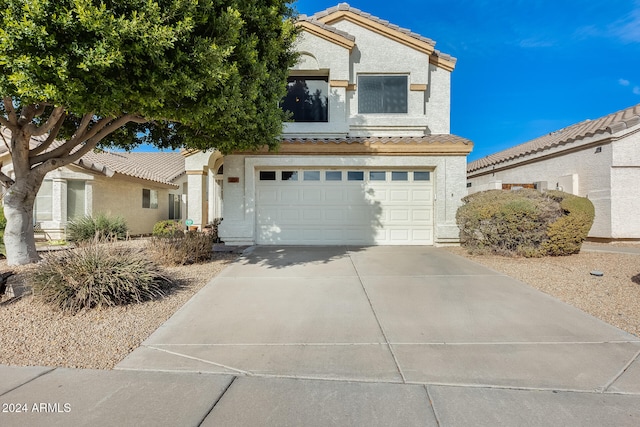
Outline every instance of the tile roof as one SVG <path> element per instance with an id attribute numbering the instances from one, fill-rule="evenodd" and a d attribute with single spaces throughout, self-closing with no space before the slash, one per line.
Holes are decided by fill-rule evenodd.
<path id="1" fill-rule="evenodd" d="M 395 30 L 429 44 L 434 47 L 436 43 L 431 39 L 427 38 L 408 29 L 400 27 L 385 20 L 362 11 L 359 9 L 352 7 L 347 3 L 340 3 L 340 4 L 314 14 L 313 18 L 317 20 L 336 12 L 341 11 L 347 11 L 371 20 L 387 27 L 393 30 Z"/>
<path id="2" fill-rule="evenodd" d="M 90 152 L 80 159 L 77 164 L 85 168 L 101 172 L 110 175 L 117 173 L 128 176 L 147 180 L 169 185 L 174 185 L 173 180 L 185 173 L 185 158 L 180 152 L 154 152 L 150 153 L 136 152 L 132 152 L 128 153 L 124 152 Z"/>
<path id="3" fill-rule="evenodd" d="M 474 145 L 471 141 L 456 135 L 448 134 L 432 134 L 430 135 L 411 137 L 413 136 L 369 137 L 353 137 L 331 138 L 303 138 L 291 137 L 282 139 L 282 144 L 298 144 L 302 143 L 319 144 L 384 144 L 382 145 L 391 144 L 453 144 Z"/>
<path id="4" fill-rule="evenodd" d="M 352 35 L 344 31 L 338 29 L 334 27 L 321 22 L 314 17 L 310 17 L 306 15 L 301 15 L 297 18 L 299 22 L 306 22 L 328 31 L 352 41 L 355 41 L 355 36 Z"/>
<path id="5" fill-rule="evenodd" d="M 87 153 L 74 164 L 83 168 L 103 174 L 107 176 L 112 176 L 116 173 L 168 185 L 175 185 L 172 181 L 185 173 L 185 156 L 179 152 L 154 152 L 150 153 L 134 152 L 128 153 L 124 152 L 120 153 L 101 151 Z M 34 148 L 44 141 L 45 137 L 31 137 L 30 148 Z M 8 144 L 11 137 L 10 131 L 3 127 L 0 131 Z M 8 154 L 8 148 L 0 138 L 0 155 Z M 59 146 L 63 142 L 55 141 L 51 148 Z"/>
<path id="6" fill-rule="evenodd" d="M 522 157 L 565 144 L 569 144 L 597 134 L 608 134 L 612 135 L 626 129 L 640 124 L 640 104 L 628 108 L 594 120 L 586 120 L 581 122 L 550 133 L 511 148 L 501 151 L 471 162 L 467 166 L 468 173 L 514 159 Z"/>

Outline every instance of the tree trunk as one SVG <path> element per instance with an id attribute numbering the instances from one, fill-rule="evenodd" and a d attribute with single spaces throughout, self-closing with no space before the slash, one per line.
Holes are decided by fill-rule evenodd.
<path id="1" fill-rule="evenodd" d="M 21 182 L 17 182 L 11 186 L 3 198 L 4 212 L 7 221 L 4 236 L 4 240 L 7 256 L 7 261 L 9 265 L 21 265 L 36 262 L 40 259 L 36 250 L 33 226 L 33 210 L 35 198 L 41 183 L 37 181 L 34 177 L 30 177 Z"/>

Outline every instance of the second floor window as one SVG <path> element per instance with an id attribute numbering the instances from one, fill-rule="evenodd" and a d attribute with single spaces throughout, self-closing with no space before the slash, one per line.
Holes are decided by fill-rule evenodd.
<path id="1" fill-rule="evenodd" d="M 358 110 L 360 114 L 387 113 L 408 113 L 408 80 L 407 76 L 390 75 L 360 75 L 358 81 Z"/>
<path id="2" fill-rule="evenodd" d="M 281 103 L 281 108 L 292 113 L 294 122 L 328 122 L 328 76 L 292 76 L 288 78 L 287 90 L 287 94 Z"/>

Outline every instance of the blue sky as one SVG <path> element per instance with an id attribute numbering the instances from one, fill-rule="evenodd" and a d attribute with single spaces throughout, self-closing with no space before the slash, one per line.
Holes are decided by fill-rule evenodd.
<path id="1" fill-rule="evenodd" d="M 626 0 L 512 0 L 398 0 L 392 1 L 350 0 L 349 5 L 435 40 L 437 49 L 459 59 L 452 74 L 451 133 L 470 139 L 476 144 L 468 160 L 476 159 L 587 119 L 594 119 L 636 104 L 640 103 L 640 1 Z M 340 1 L 318 0 L 298 0 L 294 6 L 300 14 L 310 15 L 336 5 Z"/>

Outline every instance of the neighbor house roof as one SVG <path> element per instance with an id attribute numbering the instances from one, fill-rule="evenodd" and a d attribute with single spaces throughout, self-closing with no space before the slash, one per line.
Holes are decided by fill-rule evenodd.
<path id="1" fill-rule="evenodd" d="M 153 152 L 149 153 L 141 152 L 121 152 L 93 151 L 86 154 L 74 164 L 88 170 L 94 171 L 110 177 L 117 173 L 122 175 L 146 180 L 166 185 L 175 186 L 173 180 L 185 173 L 185 160 L 183 154 L 179 152 Z M 0 132 L 5 141 L 9 143 L 12 133 L 6 128 L 1 128 Z M 46 137 L 32 137 L 30 144 L 31 148 L 38 146 Z M 4 142 L 0 142 L 0 156 L 8 154 L 8 148 Z M 51 148 L 58 146 L 63 142 L 55 141 Z"/>
<path id="2" fill-rule="evenodd" d="M 419 50 L 430 55 L 430 61 L 434 64 L 450 71 L 454 70 L 457 59 L 450 55 L 441 52 L 435 49 L 435 41 L 410 30 L 391 23 L 388 21 L 372 15 L 361 10 L 350 6 L 348 3 L 340 3 L 338 5 L 316 13 L 310 17 L 305 15 L 301 15 L 298 22 L 315 25 L 338 36 L 354 41 L 355 39 L 347 33 L 333 27 L 333 24 L 344 19 L 352 21 L 364 26 L 372 31 L 377 32 L 393 39 L 401 43 Z"/>
<path id="3" fill-rule="evenodd" d="M 628 108 L 594 120 L 586 120 L 581 122 L 550 133 L 516 146 L 487 156 L 469 163 L 466 168 L 468 173 L 521 157 L 527 156 L 538 152 L 563 145 L 567 145 L 566 149 L 571 148 L 570 144 L 598 134 L 607 135 L 613 135 L 627 129 L 640 124 L 640 104 Z"/>
<path id="4" fill-rule="evenodd" d="M 169 185 L 174 185 L 173 180 L 185 173 L 185 160 L 183 155 L 179 152 L 90 152 L 80 159 L 77 164 L 87 169 L 99 171 L 108 175 L 112 175 L 116 173 L 123 175 L 147 180 Z"/>

